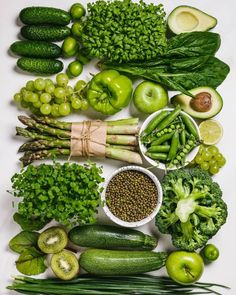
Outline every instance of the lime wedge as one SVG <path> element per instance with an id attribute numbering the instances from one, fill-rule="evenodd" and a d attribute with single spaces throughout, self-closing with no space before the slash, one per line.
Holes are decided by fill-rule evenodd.
<path id="1" fill-rule="evenodd" d="M 214 120 L 208 120 L 201 122 L 199 126 L 200 136 L 200 137 L 204 144 L 209 145 L 214 145 L 219 142 L 223 135 L 223 129 L 221 125 L 218 121 Z"/>

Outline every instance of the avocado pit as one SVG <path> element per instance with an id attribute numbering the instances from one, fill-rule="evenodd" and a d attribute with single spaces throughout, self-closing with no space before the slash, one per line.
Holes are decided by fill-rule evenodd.
<path id="1" fill-rule="evenodd" d="M 192 109 L 198 112 L 206 112 L 210 110 L 212 106 L 212 98 L 210 93 L 206 92 L 199 92 L 201 93 L 196 94 L 195 98 L 192 98 L 190 102 L 190 107 L 191 105 Z"/>

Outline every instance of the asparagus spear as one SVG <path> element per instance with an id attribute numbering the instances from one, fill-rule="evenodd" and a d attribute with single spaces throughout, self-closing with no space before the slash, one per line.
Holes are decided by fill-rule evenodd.
<path id="1" fill-rule="evenodd" d="M 16 135 L 26 137 L 24 138 L 38 139 L 47 140 L 51 140 L 53 139 L 49 136 L 47 135 L 40 134 L 34 131 L 30 131 L 25 128 L 20 127 L 16 127 L 16 131 L 17 131 Z"/>
<path id="2" fill-rule="evenodd" d="M 107 135 L 106 138 L 106 143 L 113 144 L 127 145 L 136 146 L 138 145 L 138 141 L 136 136 L 128 135 Z"/>

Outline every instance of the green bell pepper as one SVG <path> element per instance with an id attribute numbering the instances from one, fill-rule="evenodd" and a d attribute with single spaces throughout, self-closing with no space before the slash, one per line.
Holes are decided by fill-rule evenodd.
<path id="1" fill-rule="evenodd" d="M 124 75 L 120 75 L 118 71 L 112 70 L 104 70 L 93 77 L 88 86 L 87 91 L 87 98 L 91 106 L 97 111 L 102 113 L 106 115 L 112 115 L 118 112 L 129 104 L 131 98 L 132 92 L 132 83 L 130 79 Z"/>

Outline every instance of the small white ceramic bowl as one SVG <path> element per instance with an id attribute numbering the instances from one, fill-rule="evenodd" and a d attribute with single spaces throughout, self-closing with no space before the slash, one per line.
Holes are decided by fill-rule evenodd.
<path id="1" fill-rule="evenodd" d="M 138 166 L 125 166 L 115 171 L 109 178 L 105 184 L 105 187 L 102 196 L 101 195 L 103 209 L 106 215 L 114 222 L 119 225 L 124 227 L 128 227 L 132 228 L 141 226 L 151 221 L 157 214 L 160 208 L 161 207 L 163 194 L 161 185 L 158 179 L 153 173 L 146 169 L 142 167 Z M 129 171 L 127 170 L 132 170 L 141 172 L 147 175 L 155 183 L 157 190 L 158 194 L 157 199 L 157 203 L 155 208 L 151 214 L 144 219 L 139 221 L 134 222 L 130 222 L 124 221 L 120 219 L 112 213 L 106 203 L 106 190 L 109 183 L 112 178 L 119 173 L 125 171 Z"/>
<path id="2" fill-rule="evenodd" d="M 176 167 L 178 166 L 167 167 L 164 163 L 160 162 L 158 163 L 154 160 L 145 155 L 147 149 L 140 140 L 142 132 L 144 131 L 151 120 L 155 117 L 156 117 L 161 111 L 162 113 L 163 109 L 155 112 L 148 116 L 142 125 L 139 134 L 139 148 L 142 154 L 145 159 L 150 165 L 155 166 L 159 169 L 164 170 L 173 170 L 178 169 L 185 166 L 193 160 L 197 154 L 199 149 L 199 146 L 195 147 L 186 157 L 186 159 L 185 163 L 181 166 Z M 187 116 L 193 123 L 198 133 L 199 138 L 200 138 L 200 134 L 198 126 L 192 117 L 185 112 L 181 110 L 181 114 L 183 114 Z M 166 109 L 163 110 L 172 111 L 174 109 L 172 108 L 164 108 Z"/>

